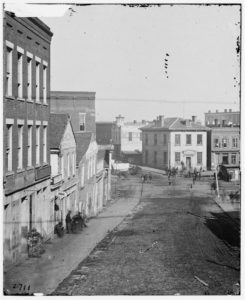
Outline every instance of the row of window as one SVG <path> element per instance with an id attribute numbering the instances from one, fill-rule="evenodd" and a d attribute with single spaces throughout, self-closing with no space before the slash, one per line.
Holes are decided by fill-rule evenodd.
<path id="1" fill-rule="evenodd" d="M 17 89 L 17 98 L 23 99 L 25 91 L 28 100 L 31 101 L 35 96 L 36 102 L 40 102 L 40 92 L 42 87 L 43 92 L 43 103 L 47 104 L 47 73 L 48 63 L 43 60 L 42 63 L 40 58 L 36 56 L 33 59 L 33 54 L 27 51 L 24 55 L 24 49 L 18 46 L 16 47 L 17 53 L 15 58 L 14 53 L 14 44 L 6 40 L 6 96 L 13 96 L 13 65 L 17 65 L 17 83 L 16 81 Z M 23 74 L 26 74 L 26 86 L 24 86 Z M 32 96 L 33 90 L 33 83 L 35 87 L 35 95 Z M 40 74 L 42 71 L 42 86 L 41 85 Z M 34 67 L 35 75 L 33 79 L 33 69 Z M 16 59 L 18 61 L 15 63 Z"/>
<path id="2" fill-rule="evenodd" d="M 196 155 L 197 159 L 197 164 L 202 164 L 203 162 L 203 153 L 201 152 L 197 152 L 197 157 Z M 180 164 L 181 162 L 181 153 L 179 152 L 175 152 L 175 163 Z"/>
<path id="3" fill-rule="evenodd" d="M 192 145 L 192 135 L 190 134 L 186 134 L 185 145 Z M 181 144 L 181 135 L 179 134 L 175 134 L 175 146 L 180 146 Z M 203 135 L 201 134 L 197 134 L 197 138 L 196 143 L 198 145 L 202 145 L 203 143 Z M 158 135 L 156 134 L 154 134 L 154 145 L 157 145 L 158 143 Z M 167 143 L 167 135 L 165 134 L 163 134 L 163 145 L 166 145 Z M 148 145 L 148 136 L 146 133 L 145 138 L 145 144 Z"/>
<path id="4" fill-rule="evenodd" d="M 75 152 L 71 152 L 73 153 L 68 153 L 65 155 L 61 156 L 61 169 L 62 179 L 68 178 L 69 179 L 70 177 L 75 176 L 76 163 L 76 159 Z"/>
<path id="5" fill-rule="evenodd" d="M 26 125 L 23 120 L 19 120 L 18 118 L 17 123 L 17 135 L 18 139 L 17 146 L 17 169 L 23 169 L 23 151 L 27 151 L 27 167 L 33 166 L 33 160 L 32 155 L 33 151 L 33 147 L 35 147 L 35 165 L 40 165 L 41 155 L 41 132 L 40 134 L 41 126 L 41 121 L 36 121 L 35 127 L 32 120 L 28 120 Z M 13 133 L 14 123 L 14 119 L 6 119 L 6 167 L 7 171 L 13 171 Z M 48 123 L 44 120 L 42 128 L 42 133 L 43 137 L 42 139 L 43 143 L 42 148 L 43 159 L 43 163 L 47 163 L 47 127 Z M 26 148 L 24 148 L 23 138 L 24 126 L 27 126 L 27 141 Z M 35 146 L 33 143 L 33 130 L 35 130 Z"/>
<path id="6" fill-rule="evenodd" d="M 201 134 L 197 134 L 196 139 L 196 144 L 198 145 L 202 145 L 203 143 L 203 135 Z M 192 145 L 192 135 L 190 134 L 186 134 L 185 144 L 188 145 Z M 181 135 L 179 134 L 175 134 L 175 145 L 181 145 Z"/>
<path id="7" fill-rule="evenodd" d="M 160 144 L 158 141 L 158 135 L 156 134 L 154 134 L 154 145 Z M 163 134 L 163 145 L 167 145 L 167 135 L 165 134 Z M 148 145 L 149 144 L 148 135 L 149 134 L 145 134 L 145 145 Z"/>
<path id="8" fill-rule="evenodd" d="M 237 164 L 237 157 L 236 153 L 232 153 L 230 156 L 230 160 L 229 158 L 229 154 L 227 153 L 223 153 L 222 156 L 222 162 L 220 163 L 225 164 Z"/>
<path id="9" fill-rule="evenodd" d="M 142 140 L 142 133 L 141 132 L 139 133 L 128 132 L 128 140 L 131 141 L 133 140 L 133 136 L 135 138 L 140 138 L 138 139 Z"/>
<path id="10" fill-rule="evenodd" d="M 165 150 L 163 153 L 163 163 L 165 166 L 168 162 L 168 154 Z M 149 154 L 148 150 L 145 150 L 145 163 L 148 164 L 149 158 Z M 157 162 L 157 153 L 158 155 L 157 151 L 154 151 L 154 163 L 156 166 Z"/>
<path id="11" fill-rule="evenodd" d="M 225 127 L 225 126 L 233 124 L 234 125 L 238 125 L 239 123 L 239 119 L 238 117 L 236 118 L 230 118 L 229 120 L 225 119 L 221 120 L 217 119 L 210 120 L 206 120 L 206 124 L 208 125 L 212 125 Z"/>
<path id="12" fill-rule="evenodd" d="M 197 152 L 197 164 L 202 164 L 203 160 L 203 153 L 201 152 Z M 181 152 L 175 152 L 175 162 L 178 164 L 182 163 L 181 162 Z M 166 165 L 168 161 L 168 155 L 166 151 L 164 151 L 163 154 L 163 164 Z M 156 151 L 154 151 L 153 161 L 155 165 L 158 163 L 157 160 L 158 152 Z M 145 163 L 148 164 L 149 154 L 147 149 L 145 152 Z"/>
<path id="13" fill-rule="evenodd" d="M 229 139 L 227 138 L 222 138 L 221 140 L 218 138 L 214 138 L 214 147 L 217 148 L 225 148 L 229 147 Z M 232 148 L 238 148 L 239 146 L 239 142 L 237 137 L 233 137 L 235 138 L 232 138 Z"/>

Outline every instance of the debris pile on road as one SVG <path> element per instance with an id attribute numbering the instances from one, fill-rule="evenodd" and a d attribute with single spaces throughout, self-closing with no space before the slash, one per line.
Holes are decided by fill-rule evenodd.
<path id="1" fill-rule="evenodd" d="M 156 241 L 152 243 L 152 245 L 144 250 L 141 249 L 139 252 L 140 254 L 141 252 L 141 254 L 146 252 L 150 250 L 158 244 L 158 242 Z"/>

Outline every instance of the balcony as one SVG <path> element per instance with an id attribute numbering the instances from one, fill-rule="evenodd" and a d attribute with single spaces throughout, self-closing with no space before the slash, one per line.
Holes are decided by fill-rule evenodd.
<path id="1" fill-rule="evenodd" d="M 37 181 L 43 179 L 47 177 L 50 177 L 51 171 L 51 166 L 49 165 L 44 165 L 46 166 L 41 166 L 35 169 L 35 180 Z"/>

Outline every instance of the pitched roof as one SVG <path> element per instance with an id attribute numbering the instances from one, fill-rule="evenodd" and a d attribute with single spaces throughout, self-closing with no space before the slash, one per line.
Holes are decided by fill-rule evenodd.
<path id="1" fill-rule="evenodd" d="M 171 118 L 165 118 L 164 121 L 164 126 L 162 127 L 156 126 L 153 121 L 149 124 L 145 126 L 140 128 L 140 129 L 145 130 L 152 129 L 156 130 L 155 129 L 159 130 L 160 128 L 160 130 L 165 129 L 170 129 L 170 126 L 179 118 L 173 117 Z"/>
<path id="2" fill-rule="evenodd" d="M 200 124 L 201 123 L 192 122 L 191 120 L 187 120 L 189 123 L 187 126 L 186 121 L 185 119 L 179 118 L 178 119 L 178 120 L 171 125 L 170 129 L 173 130 L 209 130 L 209 128 Z"/>
<path id="3" fill-rule="evenodd" d="M 165 118 L 164 121 L 164 126 L 161 127 L 154 124 L 155 123 L 147 125 L 144 127 L 140 128 L 143 132 L 144 130 L 148 131 L 155 130 L 153 131 L 170 130 L 186 130 L 184 131 L 193 130 L 209 130 L 209 128 L 198 123 L 194 122 L 190 121 L 192 120 L 187 120 L 180 118 L 175 117 L 171 118 Z M 187 125 L 186 121 L 189 121 L 189 124 Z"/>
<path id="4" fill-rule="evenodd" d="M 61 141 L 65 131 L 67 124 L 69 120 L 69 114 L 52 114 L 54 113 L 50 114 L 50 148 L 53 149 L 58 149 L 60 146 Z"/>
<path id="5" fill-rule="evenodd" d="M 76 143 L 77 145 L 76 150 L 77 154 L 76 156 L 77 164 L 79 163 L 88 149 L 89 145 L 91 141 L 92 133 L 90 132 L 76 132 L 75 135 Z"/>

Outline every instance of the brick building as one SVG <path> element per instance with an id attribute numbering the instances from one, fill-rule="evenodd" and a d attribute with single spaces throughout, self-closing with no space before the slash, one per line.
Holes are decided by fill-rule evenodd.
<path id="1" fill-rule="evenodd" d="M 60 91 L 51 91 L 51 113 L 68 113 L 71 118 L 72 125 L 74 132 L 91 132 L 94 140 L 96 135 L 95 114 L 95 92 L 82 92 Z"/>
<path id="2" fill-rule="evenodd" d="M 96 140 L 99 145 L 108 145 L 112 144 L 112 128 L 114 124 L 113 122 L 96 122 Z"/>
<path id="3" fill-rule="evenodd" d="M 240 166 L 240 112 L 232 112 L 231 108 L 229 111 L 225 108 L 224 112 L 211 112 L 205 113 L 205 123 L 211 130 L 208 136 L 208 149 L 210 149 L 209 164 L 210 168 L 214 168 L 214 154 L 216 157 L 216 164 L 221 164 L 230 169 L 238 169 Z"/>
<path id="4" fill-rule="evenodd" d="M 50 235 L 53 229 L 49 221 L 50 213 L 53 208 L 50 201 L 50 171 L 49 141 L 50 89 L 50 46 L 52 35 L 50 28 L 37 18 L 20 18 L 9 12 L 5 12 L 3 20 L 3 64 L 4 68 L 3 81 L 3 129 L 4 133 L 3 140 L 4 153 L 3 166 L 4 218 L 4 260 L 6 264 L 15 262 L 27 254 L 26 233 L 34 227 L 46 238 Z"/>
<path id="5" fill-rule="evenodd" d="M 145 121 L 138 122 L 135 120 L 132 122 L 125 122 L 124 117 L 118 115 L 112 127 L 112 142 L 114 146 L 114 158 L 120 160 L 127 161 L 131 163 L 140 164 L 142 161 L 142 133 L 140 128 L 145 125 L 149 123 Z"/>
<path id="6" fill-rule="evenodd" d="M 206 169 L 207 153 L 207 132 L 209 129 L 196 121 L 196 117 L 192 116 L 192 120 L 186 120 L 179 118 L 164 118 L 164 116 L 159 116 L 152 126 L 151 124 L 141 128 L 143 135 L 143 164 L 152 167 L 163 169 L 178 167 L 179 170 L 183 168 L 189 169 L 198 168 Z"/>
<path id="7" fill-rule="evenodd" d="M 51 175 L 51 190 L 53 194 L 53 203 L 56 209 L 53 217 L 54 225 L 61 221 L 65 224 L 65 217 L 70 209 L 73 215 L 78 211 L 77 188 L 78 179 L 77 181 L 76 158 L 76 142 L 71 123 L 70 118 L 68 114 L 50 114 L 50 153 Z"/>
<path id="8" fill-rule="evenodd" d="M 210 127 L 217 126 L 221 127 L 222 126 L 226 126 L 226 127 L 231 125 L 234 127 L 239 127 L 240 125 L 240 112 L 235 112 L 230 109 L 229 110 L 225 109 L 223 112 L 219 112 L 217 109 L 215 112 L 211 112 L 209 109 L 208 113 L 205 113 L 205 125 Z"/>

